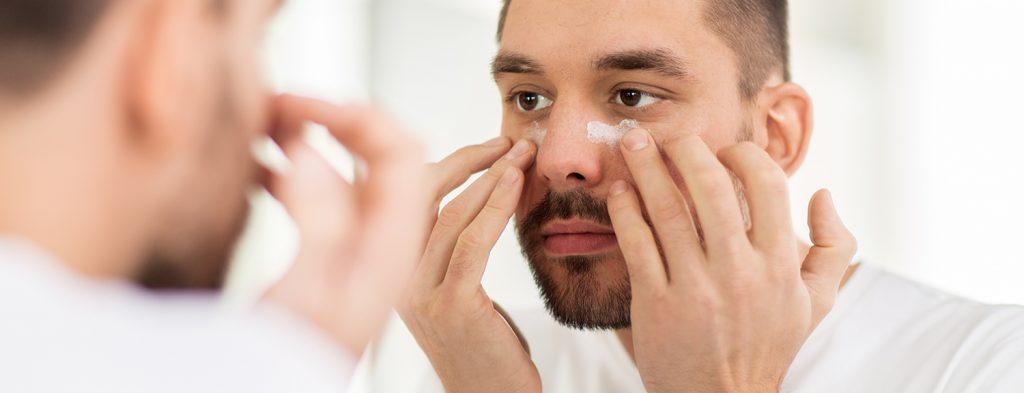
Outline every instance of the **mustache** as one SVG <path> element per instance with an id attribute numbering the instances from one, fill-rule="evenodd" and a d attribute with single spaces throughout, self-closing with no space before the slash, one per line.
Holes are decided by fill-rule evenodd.
<path id="1" fill-rule="evenodd" d="M 552 220 L 559 219 L 569 219 L 576 218 L 590 220 L 603 225 L 611 225 L 611 220 L 605 200 L 596 198 L 582 189 L 576 189 L 565 192 L 556 192 L 548 191 L 540 202 L 530 210 L 520 221 L 518 230 L 521 236 L 539 233 L 541 226 Z"/>

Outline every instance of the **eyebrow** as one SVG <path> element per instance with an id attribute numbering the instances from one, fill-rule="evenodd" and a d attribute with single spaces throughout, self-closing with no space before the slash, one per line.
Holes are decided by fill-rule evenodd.
<path id="1" fill-rule="evenodd" d="M 502 74 L 510 73 L 515 74 L 525 74 L 538 75 L 543 74 L 543 69 L 537 61 L 527 56 L 521 54 L 510 52 L 499 52 L 492 61 L 492 76 L 496 79 Z"/>
<path id="2" fill-rule="evenodd" d="M 652 71 L 669 77 L 686 79 L 690 77 L 685 61 L 668 50 L 664 49 L 644 49 L 642 50 L 628 50 L 604 55 L 594 61 L 593 68 L 600 71 L 619 70 L 633 70 Z"/>
<path id="3" fill-rule="evenodd" d="M 668 77 L 683 79 L 689 79 L 691 75 L 684 60 L 666 49 L 644 49 L 620 51 L 603 55 L 593 62 L 592 68 L 599 71 L 628 70 L 652 71 Z M 502 51 L 492 60 L 492 76 L 496 79 L 502 74 L 510 73 L 517 74 L 541 75 L 545 72 L 539 62 L 523 54 Z"/>

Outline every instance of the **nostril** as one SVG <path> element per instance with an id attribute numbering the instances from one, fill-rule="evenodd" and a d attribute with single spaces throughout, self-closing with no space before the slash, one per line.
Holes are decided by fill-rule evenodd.
<path id="1" fill-rule="evenodd" d="M 573 172 L 568 175 L 567 178 L 577 180 L 584 181 L 587 179 L 583 175 L 577 172 Z"/>

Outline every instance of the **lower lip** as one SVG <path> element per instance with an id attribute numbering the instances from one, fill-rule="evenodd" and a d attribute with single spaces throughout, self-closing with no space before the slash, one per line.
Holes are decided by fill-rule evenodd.
<path id="1" fill-rule="evenodd" d="M 566 234 L 552 235 L 545 237 L 544 244 L 545 249 L 550 256 L 559 256 L 582 255 L 594 254 L 608 251 L 617 246 L 617 241 L 614 234 L 580 233 Z"/>

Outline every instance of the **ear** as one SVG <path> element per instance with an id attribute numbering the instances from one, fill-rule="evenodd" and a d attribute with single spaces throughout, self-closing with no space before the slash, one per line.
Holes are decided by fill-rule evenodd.
<path id="1" fill-rule="evenodd" d="M 197 101 L 200 97 L 204 53 L 201 49 L 202 18 L 196 17 L 196 0 L 144 2 L 140 10 L 141 14 L 127 58 L 124 106 L 128 122 L 129 139 L 146 148 L 148 154 L 156 154 L 188 142 L 190 132 L 198 128 L 197 120 L 204 118 L 195 109 L 204 104 Z"/>
<path id="2" fill-rule="evenodd" d="M 787 82 L 764 89 L 759 97 L 760 119 L 763 119 L 767 139 L 764 145 L 767 152 L 789 176 L 793 175 L 800 167 L 806 155 L 813 130 L 813 110 L 810 98 L 804 89 L 795 83 Z"/>

